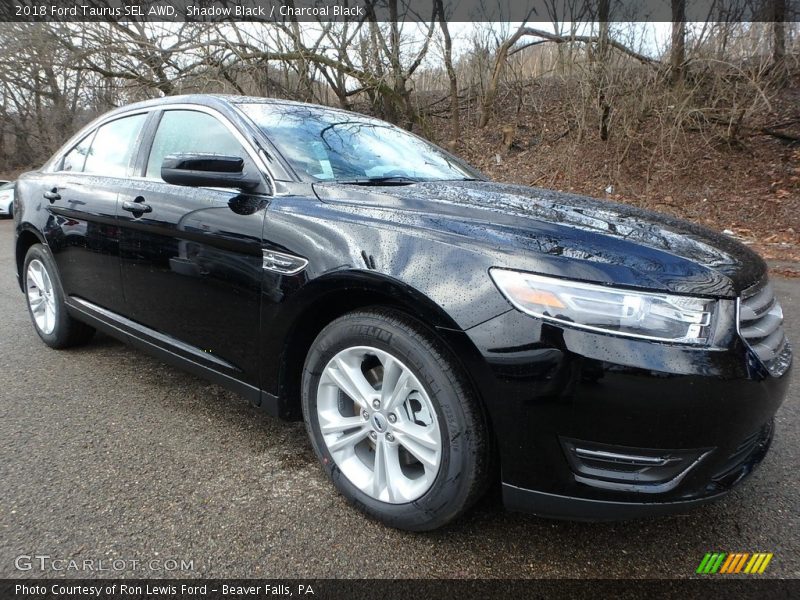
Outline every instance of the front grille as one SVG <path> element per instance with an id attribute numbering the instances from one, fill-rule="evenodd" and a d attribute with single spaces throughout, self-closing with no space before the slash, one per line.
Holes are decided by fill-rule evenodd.
<path id="1" fill-rule="evenodd" d="M 739 302 L 739 332 L 741 336 L 773 376 L 780 376 L 786 371 L 791 363 L 792 351 L 784 333 L 782 308 L 774 295 L 772 285 L 768 282 L 762 282 L 749 288 L 742 293 Z"/>

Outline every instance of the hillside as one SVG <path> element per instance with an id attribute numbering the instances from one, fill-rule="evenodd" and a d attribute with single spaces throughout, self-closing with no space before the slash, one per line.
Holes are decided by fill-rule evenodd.
<path id="1" fill-rule="evenodd" d="M 587 130 L 579 136 L 565 119 L 563 107 L 569 90 L 558 84 L 540 85 L 540 101 L 521 106 L 510 99 L 500 104 L 497 117 L 483 130 L 463 118 L 461 139 L 450 148 L 496 180 L 568 191 L 619 201 L 678 216 L 736 236 L 771 260 L 800 261 L 800 144 L 787 138 L 800 138 L 800 80 L 796 80 L 771 100 L 771 111 L 756 116 L 733 144 L 716 139 L 713 130 L 681 131 L 665 145 L 665 132 L 656 119 L 646 125 L 641 140 L 615 139 L 613 127 L 608 141 L 601 141 L 597 131 Z M 433 119 L 433 137 L 440 141 L 447 139 L 449 124 L 446 119 Z M 504 130 L 514 128 L 513 143 L 509 149 L 504 146 Z"/>

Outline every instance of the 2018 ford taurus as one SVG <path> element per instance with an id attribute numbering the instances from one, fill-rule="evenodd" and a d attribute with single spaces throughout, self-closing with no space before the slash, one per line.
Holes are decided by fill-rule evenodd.
<path id="1" fill-rule="evenodd" d="M 570 194 L 490 182 L 462 161 L 422 139 L 386 123 L 341 110 L 275 100 L 201 95 L 160 99 L 118 108 L 84 128 L 40 169 L 19 178 L 14 209 L 18 276 L 38 337 L 55 349 L 87 342 L 98 329 L 239 392 L 256 405 L 283 419 L 304 419 L 315 452 L 337 489 L 362 511 L 393 526 L 413 530 L 434 529 L 461 515 L 499 476 L 506 506 L 548 516 L 582 519 L 626 518 L 680 510 L 719 497 L 749 473 L 765 454 L 772 438 L 772 421 L 785 393 L 792 356 L 764 261 L 729 237 L 667 216 Z"/>

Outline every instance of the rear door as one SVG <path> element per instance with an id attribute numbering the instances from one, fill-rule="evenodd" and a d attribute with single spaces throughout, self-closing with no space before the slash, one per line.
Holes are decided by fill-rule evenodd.
<path id="1" fill-rule="evenodd" d="M 112 311 L 119 312 L 123 310 L 123 298 L 119 266 L 119 229 L 117 223 L 117 195 L 132 171 L 134 155 L 147 119 L 147 112 L 120 117 L 105 123 L 82 139 L 66 153 L 56 171 L 45 175 L 42 188 L 43 204 L 50 213 L 45 234 L 56 261 L 64 290 L 67 295 L 80 298 Z"/>
<path id="2" fill-rule="evenodd" d="M 258 350 L 260 297 L 263 266 L 261 235 L 269 199 L 267 182 L 253 193 L 244 193 L 234 189 L 196 188 L 168 184 L 160 178 L 161 163 L 166 155 L 197 152 L 241 156 L 249 172 L 260 172 L 242 138 L 223 116 L 203 109 L 176 108 L 164 110 L 139 159 L 140 171 L 120 197 L 120 241 L 122 281 L 128 315 L 152 333 L 162 335 L 175 352 L 253 385 L 258 386 Z"/>

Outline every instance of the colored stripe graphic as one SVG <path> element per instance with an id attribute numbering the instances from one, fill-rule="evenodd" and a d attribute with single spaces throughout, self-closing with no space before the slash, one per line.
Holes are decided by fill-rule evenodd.
<path id="1" fill-rule="evenodd" d="M 759 553 L 753 555 L 753 557 L 745 569 L 745 573 L 756 574 L 762 574 L 773 557 L 773 553 Z"/>
<path id="2" fill-rule="evenodd" d="M 760 553 L 755 553 L 750 560 L 744 570 L 744 573 L 748 574 L 752 572 L 754 568 L 757 569 L 763 557 Z"/>
<path id="3" fill-rule="evenodd" d="M 728 556 L 720 570 L 720 573 L 729 573 L 731 565 L 735 563 L 739 555 L 735 553 L 728 554 Z"/>
<path id="4" fill-rule="evenodd" d="M 719 572 L 721 573 L 733 573 L 742 556 L 741 553 L 730 553 L 727 558 Z"/>
<path id="5" fill-rule="evenodd" d="M 709 562 L 711 557 L 711 553 L 706 553 L 696 571 L 697 574 L 703 574 L 707 571 L 705 571 L 706 567 Z"/>
<path id="6" fill-rule="evenodd" d="M 742 553 L 738 562 L 735 568 L 734 573 L 739 573 L 742 569 L 745 563 L 749 556 L 749 553 Z"/>
<path id="7" fill-rule="evenodd" d="M 711 572 L 712 574 L 717 572 L 721 566 L 726 556 L 726 553 L 720 553 L 718 558 Z"/>
<path id="8" fill-rule="evenodd" d="M 763 574 L 774 555 L 773 553 L 706 553 L 695 572 L 699 574 L 735 574 L 739 573 L 750 574 Z"/>
<path id="9" fill-rule="evenodd" d="M 712 574 L 716 573 L 722 565 L 723 561 L 726 557 L 726 553 L 707 553 L 701 563 L 697 570 L 697 573 L 706 574 Z"/>
<path id="10" fill-rule="evenodd" d="M 767 553 L 758 571 L 758 574 L 762 574 L 765 570 L 767 566 L 772 559 L 774 555 L 773 553 Z"/>

